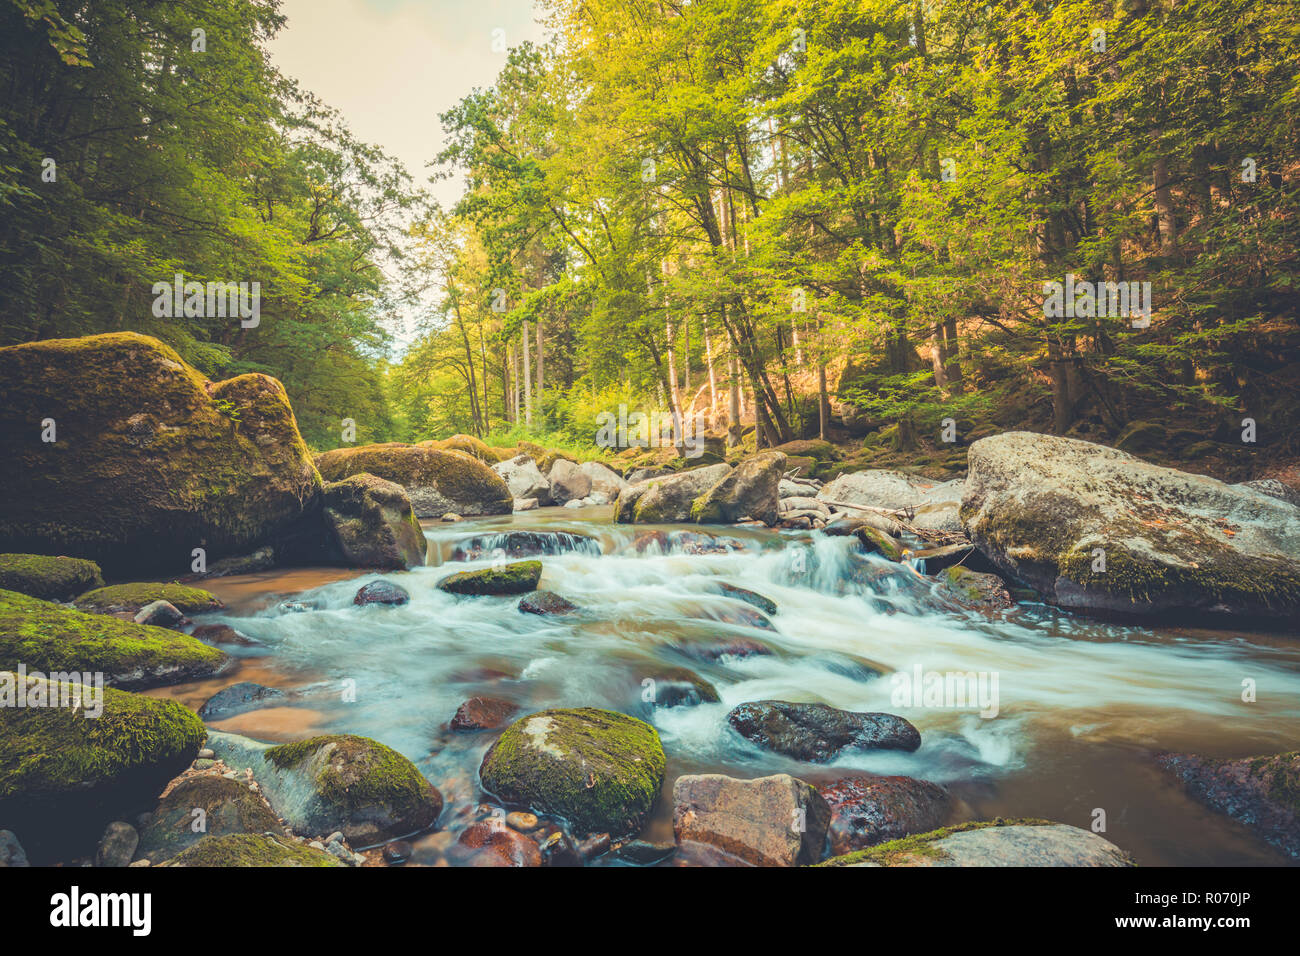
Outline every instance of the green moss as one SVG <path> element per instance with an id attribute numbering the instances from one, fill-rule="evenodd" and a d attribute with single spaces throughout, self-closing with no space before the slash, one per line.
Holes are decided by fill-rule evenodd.
<path id="1" fill-rule="evenodd" d="M 432 787 L 410 760 L 378 741 L 356 735 L 323 735 L 269 749 L 265 754 L 266 759 L 281 769 L 296 767 L 312 758 L 325 746 L 332 744 L 336 747 L 318 769 L 316 780 L 317 791 L 327 803 L 349 814 L 380 804 L 391 808 L 395 816 L 402 816 L 429 802 Z"/>
<path id="2" fill-rule="evenodd" d="M 165 600 L 184 613 L 200 613 L 219 609 L 225 606 L 216 596 L 205 590 L 173 583 L 132 583 L 103 587 L 81 594 L 74 602 L 80 609 L 98 612 L 119 610 L 136 611 L 157 600 Z"/>
<path id="3" fill-rule="evenodd" d="M 868 525 L 862 525 L 855 529 L 853 533 L 857 537 L 865 552 L 877 554 L 891 561 L 902 562 L 902 548 L 891 536 L 886 533 Z"/>
<path id="4" fill-rule="evenodd" d="M 326 481 L 338 481 L 356 474 L 367 472 L 409 488 L 433 488 L 443 497 L 453 502 L 480 505 L 485 513 L 509 513 L 513 508 L 513 498 L 504 479 L 481 461 L 463 452 L 426 446 L 387 443 L 331 450 L 318 457 L 317 464 Z"/>
<path id="5" fill-rule="evenodd" d="M 251 834 L 230 834 L 222 836 L 208 836 L 163 865 L 181 867 L 335 867 L 345 865 L 327 852 L 285 838 Z"/>
<path id="6" fill-rule="evenodd" d="M 637 832 L 656 801 L 663 779 L 666 760 L 657 732 L 649 724 L 620 713 L 593 708 L 547 710 L 520 719 L 505 730 L 485 756 L 479 771 L 483 788 L 507 803 L 565 817 L 578 833 L 608 832 L 616 838 Z"/>
<path id="7" fill-rule="evenodd" d="M 210 676 L 227 662 L 226 654 L 187 635 L 162 628 L 137 624 L 98 614 L 84 613 L 8 591 L 0 591 L 0 669 L 12 670 L 22 664 L 30 671 L 52 672 L 75 671 L 103 672 L 107 684 L 125 687 L 140 687 Z"/>
<path id="8" fill-rule="evenodd" d="M 49 416 L 58 423 L 58 442 L 18 448 L 11 457 L 6 493 L 0 500 L 0 548 L 11 551 L 40 550 L 95 559 L 112 577 L 188 568 L 193 547 L 205 546 L 209 562 L 227 554 L 245 553 L 297 518 L 319 491 L 320 479 L 309 458 L 281 384 L 266 376 L 250 375 L 212 384 L 159 340 L 133 333 L 112 333 L 73 339 L 56 339 L 0 348 L 0 432 L 11 433 Z"/>
<path id="9" fill-rule="evenodd" d="M 213 774 L 189 776 L 178 782 L 162 800 L 141 832 L 137 854 L 156 863 L 175 856 L 207 835 L 219 836 L 231 833 L 261 833 L 280 830 L 280 821 L 258 794 L 242 781 Z M 203 811 L 207 829 L 197 834 L 192 828 L 196 808 Z"/>
<path id="10" fill-rule="evenodd" d="M 176 702 L 105 688 L 103 692 L 103 714 L 93 718 L 84 717 L 84 705 L 92 699 L 83 693 L 83 708 L 59 707 L 24 708 L 0 707 L 0 801 L 16 797 L 28 799 L 66 794 L 105 784 L 114 785 L 125 774 L 158 767 L 164 780 L 191 762 L 208 735 L 202 721 L 191 711 Z M 60 686 L 49 681 L 28 681 L 42 684 L 58 696 Z"/>
<path id="11" fill-rule="evenodd" d="M 512 562 L 500 568 L 490 568 L 456 573 L 440 580 L 437 585 L 441 589 L 450 593 L 470 595 L 515 595 L 535 590 L 542 574 L 542 562 L 535 560 Z"/>
<path id="12" fill-rule="evenodd" d="M 90 588 L 100 587 L 104 583 L 99 566 L 93 561 L 75 558 L 28 554 L 0 554 L 0 589 L 11 590 L 46 600 L 66 600 Z"/>
<path id="13" fill-rule="evenodd" d="M 1053 821 L 1037 818 L 999 818 L 989 821 L 972 821 L 941 828 L 921 834 L 915 834 L 831 858 L 815 865 L 821 867 L 837 867 L 865 863 L 875 863 L 885 866 L 904 864 L 910 859 L 918 856 L 939 859 L 947 858 L 947 854 L 933 844 L 956 833 L 1005 826 L 1031 826 L 1050 825 Z"/>

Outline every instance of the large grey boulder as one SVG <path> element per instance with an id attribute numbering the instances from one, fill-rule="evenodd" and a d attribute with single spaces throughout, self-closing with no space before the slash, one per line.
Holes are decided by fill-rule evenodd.
<path id="1" fill-rule="evenodd" d="M 403 486 L 373 475 L 362 473 L 324 486 L 322 493 L 322 517 L 329 536 L 329 550 L 345 563 L 356 567 L 386 569 L 404 569 L 424 565 L 428 544 Z"/>
<path id="2" fill-rule="evenodd" d="M 746 458 L 712 487 L 691 504 L 690 517 L 698 523 L 732 523 L 745 517 L 762 521 L 770 526 L 776 523 L 780 508 L 779 483 L 788 458 L 782 451 L 765 451 Z"/>
<path id="3" fill-rule="evenodd" d="M 1154 465 L 1112 448 L 1053 436 L 1015 431 L 974 442 L 969 451 L 969 472 L 961 509 L 962 521 L 973 542 L 999 569 L 1035 588 L 1054 604 L 1075 609 L 1151 614 L 1174 610 L 1203 611 L 1269 618 L 1292 618 L 1300 608 L 1300 508 L 1257 490 Z"/>
<path id="4" fill-rule="evenodd" d="M 493 470 L 505 480 L 515 500 L 534 498 L 539 502 L 550 500 L 550 485 L 547 479 L 541 472 L 533 458 L 525 454 L 521 454 L 491 466 Z"/>
<path id="5" fill-rule="evenodd" d="M 590 492 L 593 496 L 597 493 L 603 494 L 606 498 L 606 502 L 613 501 L 628 483 L 615 472 L 600 462 L 590 461 L 581 464 L 578 469 L 589 478 L 591 483 Z"/>
<path id="6" fill-rule="evenodd" d="M 695 499 L 718 483 L 732 471 L 730 464 L 720 463 L 663 476 L 651 478 L 629 485 L 623 489 L 616 502 L 615 521 L 627 523 L 659 523 L 692 521 L 691 507 Z"/>
<path id="7" fill-rule="evenodd" d="M 592 489 L 592 478 L 582 470 L 580 466 L 566 459 L 560 458 L 555 461 L 549 473 L 550 493 L 553 502 L 558 505 L 563 505 L 572 500 L 580 500 L 588 496 Z"/>
<path id="8" fill-rule="evenodd" d="M 910 523 L 916 527 L 929 530 L 957 531 L 961 529 L 959 511 L 964 485 L 962 478 L 939 483 L 893 470 L 874 469 L 840 475 L 820 489 L 815 496 L 822 501 L 906 511 L 912 515 Z M 866 514 L 846 507 L 841 509 L 852 515 Z"/>

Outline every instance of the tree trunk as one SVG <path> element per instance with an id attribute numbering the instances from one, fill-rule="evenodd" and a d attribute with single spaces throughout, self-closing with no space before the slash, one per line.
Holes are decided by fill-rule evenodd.
<path id="1" fill-rule="evenodd" d="M 525 319 L 522 326 L 523 377 L 524 383 L 524 419 L 526 427 L 531 428 L 532 424 L 531 370 L 529 331 L 529 322 Z"/>

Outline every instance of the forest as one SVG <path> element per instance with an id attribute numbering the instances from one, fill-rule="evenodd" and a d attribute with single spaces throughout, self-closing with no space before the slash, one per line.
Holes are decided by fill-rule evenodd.
<path id="1" fill-rule="evenodd" d="M 259 370 L 285 383 L 305 439 L 319 451 L 342 444 L 341 420 L 355 421 L 356 441 L 419 440 L 462 431 L 503 444 L 528 436 L 591 452 L 599 413 L 627 407 L 705 419 L 712 432 L 761 448 L 815 436 L 915 455 L 940 446 L 944 421 L 965 441 L 1010 425 L 1162 453 L 1178 461 L 1241 461 L 1243 418 L 1256 424 L 1250 455 L 1287 460 L 1297 454 L 1297 284 L 1300 9 L 1276 2 L 1014 2 L 545 0 L 550 43 L 512 47 L 494 86 L 473 91 L 440 117 L 446 145 L 430 162 L 434 176 L 462 175 L 465 193 L 452 208 L 438 208 L 421 176 L 350 133 L 342 117 L 272 67 L 265 43 L 284 23 L 273 0 L 207 3 L 201 41 L 187 3 L 7 1 L 0 9 L 0 210 L 0 344 L 127 329 L 158 336 L 211 378 Z M 257 328 L 220 318 L 153 316 L 151 287 L 179 273 L 201 281 L 260 281 L 263 299 Z M 1048 308 L 1052 283 L 1146 290 L 1146 309 Z M 395 343 L 392 319 L 408 312 L 420 321 L 414 341 Z"/>

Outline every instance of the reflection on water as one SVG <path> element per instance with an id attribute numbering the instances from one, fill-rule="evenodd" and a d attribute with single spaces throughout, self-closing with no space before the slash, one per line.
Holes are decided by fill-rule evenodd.
<path id="1" fill-rule="evenodd" d="M 749 777 L 785 771 L 816 781 L 845 770 L 909 774 L 952 787 L 965 816 L 1037 815 L 1089 828 L 1096 807 L 1107 810 L 1108 837 L 1147 864 L 1280 863 L 1284 859 L 1238 826 L 1189 802 L 1149 761 L 1152 751 L 1169 749 L 1232 757 L 1294 749 L 1300 739 L 1300 645 L 1289 635 L 1116 626 L 1029 605 L 992 616 L 941 609 L 917 576 L 849 554 L 853 539 L 745 528 L 713 529 L 740 550 L 702 555 L 633 542 L 650 528 L 613 525 L 610 508 L 573 510 L 553 509 L 456 523 L 426 522 L 432 561 L 445 563 L 459 541 L 505 530 L 567 530 L 594 537 L 600 547 L 544 555 L 541 587 L 559 592 L 584 610 L 565 618 L 520 614 L 515 598 L 458 598 L 435 589 L 446 565 L 386 575 L 323 569 L 266 572 L 210 582 L 228 608 L 201 623 L 228 623 L 262 646 L 240 650 L 239 666 L 219 679 L 156 691 L 196 708 L 217 689 L 239 680 L 315 690 L 302 704 L 251 711 L 212 726 L 276 742 L 328 731 L 368 734 L 405 753 L 445 792 L 451 829 L 477 801 L 475 773 L 492 734 L 450 734 L 445 726 L 462 700 L 477 693 L 506 698 L 525 708 L 591 705 L 626 711 L 655 723 L 669 755 L 669 774 L 706 771 Z M 854 754 L 823 768 L 756 751 L 728 728 L 725 713 L 740 702 L 767 698 L 823 702 L 843 709 L 900 713 L 922 730 L 923 746 L 915 753 Z M 997 673 L 999 716 L 984 721 L 971 709 L 904 707 L 893 703 L 891 673 L 921 671 Z M 720 703 L 656 710 L 641 701 L 642 682 L 683 666 L 717 686 Z M 715 592 L 719 580 L 758 591 L 779 605 L 770 629 L 747 626 L 735 600 Z M 351 599 L 361 584 L 383 576 L 411 593 L 409 605 L 355 607 Z M 770 655 L 710 660 L 695 651 L 722 638 L 743 638 L 767 645 Z M 645 836 L 671 839 L 671 808 L 663 798 Z M 1258 686 L 1257 703 L 1241 702 L 1244 679 Z M 456 570 L 490 565 L 486 557 L 453 564 Z M 289 597 L 307 610 L 282 609 Z M 865 680 L 871 667 L 885 676 Z"/>

